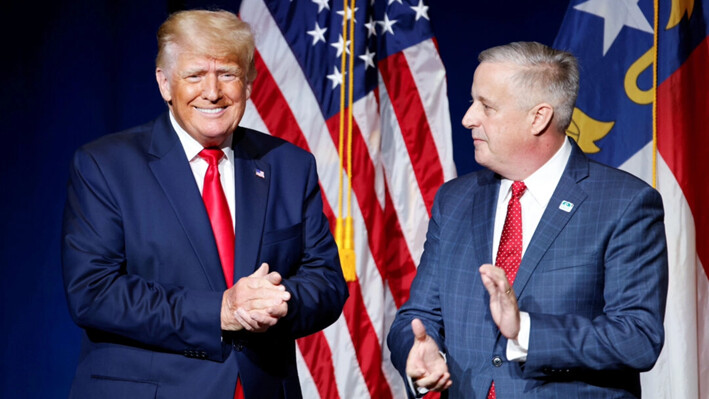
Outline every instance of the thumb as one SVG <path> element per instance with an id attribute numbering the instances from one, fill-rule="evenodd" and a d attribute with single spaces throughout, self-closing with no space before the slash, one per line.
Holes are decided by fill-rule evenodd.
<path id="1" fill-rule="evenodd" d="M 269 269 L 269 265 L 266 263 L 262 263 L 260 267 L 251 275 L 254 277 L 265 277 L 268 273 Z"/>
<path id="2" fill-rule="evenodd" d="M 414 334 L 415 340 L 421 342 L 425 340 L 427 336 L 425 327 L 422 322 L 418 319 L 413 319 L 411 323 L 412 330 Z"/>

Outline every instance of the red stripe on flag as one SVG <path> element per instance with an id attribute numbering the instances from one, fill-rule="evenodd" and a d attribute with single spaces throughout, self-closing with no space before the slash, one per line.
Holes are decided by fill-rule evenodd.
<path id="1" fill-rule="evenodd" d="M 416 270 L 393 207 L 388 205 L 386 214 L 379 205 L 375 190 L 375 171 L 365 143 L 357 124 L 353 123 L 352 151 L 354 172 L 348 171 L 364 221 L 368 234 L 368 244 L 376 265 L 382 278 L 388 283 L 397 307 L 399 307 L 408 299 L 411 280 Z M 339 128 L 339 113 L 328 119 L 327 124 L 335 146 L 338 146 Z M 387 254 L 394 249 L 400 251 L 397 255 L 400 262 L 395 264 L 387 262 Z M 387 203 L 391 204 L 391 200 L 387 199 Z"/>
<path id="2" fill-rule="evenodd" d="M 256 68 L 258 72 L 254 82 L 251 94 L 251 98 L 259 114 L 269 130 L 279 137 L 284 139 L 308 151 L 310 151 L 307 141 L 301 131 L 299 130 L 297 121 L 280 89 L 270 73 L 257 49 L 254 55 Z"/>
<path id="3" fill-rule="evenodd" d="M 382 369 L 383 361 L 381 347 L 368 315 L 367 310 L 365 306 L 359 281 L 348 282 L 350 296 L 345 305 L 344 312 L 346 316 L 347 323 L 355 348 L 358 348 L 356 355 L 371 397 L 374 398 L 388 399 L 393 397 L 388 383 Z"/>
<path id="4" fill-rule="evenodd" d="M 321 331 L 299 339 L 298 338 L 297 343 L 314 380 L 321 398 L 329 398 L 338 399 L 339 397 L 335 376 L 334 365 L 332 362 L 332 353 L 323 332 Z M 330 378 L 323 378 L 323 376 L 330 376 Z"/>
<path id="5" fill-rule="evenodd" d="M 438 153 L 428 120 L 413 77 L 404 54 L 400 52 L 379 61 L 378 65 L 402 134 L 429 216 L 437 189 L 444 183 L 444 177 Z"/>
<path id="6" fill-rule="evenodd" d="M 365 307 L 359 283 L 349 283 L 350 295 L 343 312 L 351 334 L 357 358 L 369 389 L 378 398 L 391 397 L 391 393 L 382 369 L 382 352 L 374 329 Z M 297 144 L 302 148 L 308 149 L 307 142 L 294 117 L 288 104 L 269 71 L 257 52 L 256 61 L 258 75 L 253 92 L 258 94 L 251 97 L 268 130 L 273 134 Z M 334 388 L 335 378 L 330 349 L 324 336 L 318 342 L 304 341 L 298 341 L 299 346 L 322 398 L 336 397 L 328 393 Z M 326 197 L 323 195 L 323 207 L 332 229 L 334 216 Z M 313 345 L 326 346 L 327 350 L 316 349 Z M 371 361 L 378 358 L 376 362 Z"/>
<path id="7" fill-rule="evenodd" d="M 657 118 L 658 150 L 677 179 L 692 212 L 696 231 L 696 249 L 708 277 L 709 275 L 709 237 L 709 208 L 703 204 L 709 197 L 709 188 L 706 175 L 709 168 L 709 158 L 706 153 L 709 146 L 709 135 L 706 131 L 706 119 L 709 114 L 709 75 L 706 67 L 709 63 L 709 36 L 693 52 L 688 59 L 668 78 L 658 86 Z"/>

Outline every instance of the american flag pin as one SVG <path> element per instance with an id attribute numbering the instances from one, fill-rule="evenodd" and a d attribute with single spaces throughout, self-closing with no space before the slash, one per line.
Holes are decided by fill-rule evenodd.
<path id="1" fill-rule="evenodd" d="M 567 201 L 562 201 L 559 206 L 559 209 L 564 211 L 566 212 L 570 212 L 572 209 L 574 205 L 574 204 Z"/>
<path id="2" fill-rule="evenodd" d="M 260 169 L 255 169 L 255 175 L 260 178 L 265 179 L 265 172 Z"/>

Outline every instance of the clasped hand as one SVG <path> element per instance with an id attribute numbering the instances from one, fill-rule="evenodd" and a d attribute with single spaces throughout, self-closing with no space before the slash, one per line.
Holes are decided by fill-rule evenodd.
<path id="1" fill-rule="evenodd" d="M 276 272 L 270 272 L 268 263 L 263 263 L 258 270 L 249 276 L 239 279 L 235 285 L 224 292 L 221 313 L 221 326 L 223 330 L 238 331 L 243 329 L 254 332 L 262 332 L 276 324 L 278 320 L 286 315 L 288 310 L 287 302 L 292 297 L 281 283 L 283 278 Z"/>

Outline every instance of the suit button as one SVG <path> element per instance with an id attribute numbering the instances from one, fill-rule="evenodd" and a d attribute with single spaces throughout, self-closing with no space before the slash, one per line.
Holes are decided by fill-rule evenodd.
<path id="1" fill-rule="evenodd" d="M 503 363 L 503 361 L 501 357 L 499 356 L 495 356 L 494 358 L 493 356 L 492 362 L 493 366 L 497 367 L 501 367 Z"/>

